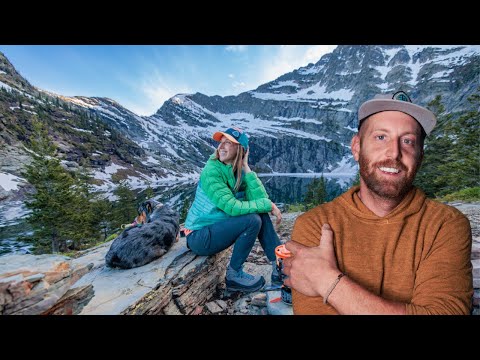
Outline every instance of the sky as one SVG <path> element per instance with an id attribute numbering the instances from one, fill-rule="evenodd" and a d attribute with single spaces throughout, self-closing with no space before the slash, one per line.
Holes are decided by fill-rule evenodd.
<path id="1" fill-rule="evenodd" d="M 161 107 L 164 101 L 179 93 L 194 93 L 199 92 L 210 96 L 217 95 L 223 96 L 234 95 L 251 90 L 284 74 L 317 61 L 325 54 L 332 51 L 337 45 L 162 45 L 158 46 L 148 45 L 10 45 L 0 45 L 0 50 L 9 60 L 20 74 L 36 87 L 65 96 L 107 97 L 139 115 L 152 115 Z"/>

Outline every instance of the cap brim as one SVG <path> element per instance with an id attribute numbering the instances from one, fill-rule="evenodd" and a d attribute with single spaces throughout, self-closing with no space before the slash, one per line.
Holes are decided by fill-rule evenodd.
<path id="1" fill-rule="evenodd" d="M 239 144 L 239 143 L 235 138 L 230 135 L 223 132 L 215 132 L 212 137 L 214 140 L 220 142 L 222 137 L 224 136 L 231 141 L 235 143 Z"/>
<path id="2" fill-rule="evenodd" d="M 390 99 L 374 99 L 363 103 L 358 112 L 359 123 L 366 118 L 374 114 L 385 111 L 399 111 L 407 114 L 411 116 L 420 123 L 427 135 L 430 134 L 436 123 L 436 117 L 431 111 L 427 109 L 409 102 L 401 101 Z"/>

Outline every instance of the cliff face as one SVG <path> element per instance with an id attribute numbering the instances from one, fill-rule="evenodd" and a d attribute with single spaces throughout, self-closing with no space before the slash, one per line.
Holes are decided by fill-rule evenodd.
<path id="1" fill-rule="evenodd" d="M 448 112 L 463 111 L 467 105 L 466 98 L 476 91 L 480 74 L 480 46 L 342 46 L 337 47 L 332 53 L 325 55 L 315 64 L 310 64 L 237 96 L 207 96 L 200 93 L 176 95 L 169 100 L 152 116 L 143 118 L 146 122 L 143 126 L 148 135 L 145 141 L 148 148 L 155 148 L 164 160 L 173 163 L 181 162 L 185 171 L 199 171 L 213 150 L 214 143 L 210 135 L 218 129 L 237 126 L 247 131 L 251 138 L 251 160 L 260 172 L 328 172 L 340 169 L 354 172 L 349 147 L 350 140 L 357 127 L 357 111 L 361 103 L 377 94 L 403 90 L 408 92 L 416 103 L 426 106 L 437 95 L 441 95 Z"/>

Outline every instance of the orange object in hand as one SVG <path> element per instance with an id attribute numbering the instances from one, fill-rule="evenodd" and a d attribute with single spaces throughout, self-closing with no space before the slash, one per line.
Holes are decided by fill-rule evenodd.
<path id="1" fill-rule="evenodd" d="M 285 276 L 282 271 L 283 269 L 283 259 L 291 257 L 291 251 L 287 250 L 284 244 L 283 244 L 276 247 L 275 249 L 276 261 L 277 269 L 282 280 L 282 283 Z M 292 297 L 290 288 L 284 284 L 282 284 L 281 291 L 281 299 L 284 303 L 288 305 L 292 305 Z"/>

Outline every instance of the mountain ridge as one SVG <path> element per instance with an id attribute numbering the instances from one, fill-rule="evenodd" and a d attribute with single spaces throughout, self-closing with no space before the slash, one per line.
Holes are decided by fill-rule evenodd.
<path id="1" fill-rule="evenodd" d="M 90 165 L 104 170 L 115 161 L 125 168 L 132 164 L 132 173 L 143 173 L 145 177 L 137 176 L 135 183 L 184 178 L 198 175 L 209 155 L 214 151 L 215 144 L 210 135 L 218 129 L 236 126 L 243 128 L 250 136 L 252 163 L 256 172 L 287 173 L 317 173 L 337 171 L 356 173 L 356 165 L 351 156 L 349 142 L 357 127 L 357 109 L 361 103 L 379 93 L 401 90 L 408 91 L 415 103 L 425 106 L 437 95 L 442 95 L 447 112 L 464 111 L 466 104 L 466 98 L 476 90 L 480 73 L 480 46 L 351 45 L 339 45 L 336 49 L 320 58 L 317 62 L 306 65 L 246 92 L 233 96 L 209 96 L 199 93 L 173 95 L 151 116 L 139 116 L 115 101 L 104 97 L 94 97 L 53 95 L 34 87 L 17 72 L 4 56 L 0 53 L 0 87 L 4 89 L 10 86 L 31 96 L 45 96 L 52 107 L 82 110 L 91 121 L 98 122 L 118 133 L 124 143 L 133 143 L 123 154 L 123 159 L 115 159 L 99 150 L 102 161 L 91 161 Z M 15 102 L 12 98 L 1 112 L 7 113 Z M 22 142 L 20 128 L 10 138 L 10 144 L 15 137 Z M 76 123 L 77 130 L 92 131 L 78 126 L 89 121 L 83 120 Z M 111 179 L 103 182 L 113 185 Z M 22 114 L 29 110 L 24 107 Z M 123 145 L 116 143 L 113 147 Z"/>

